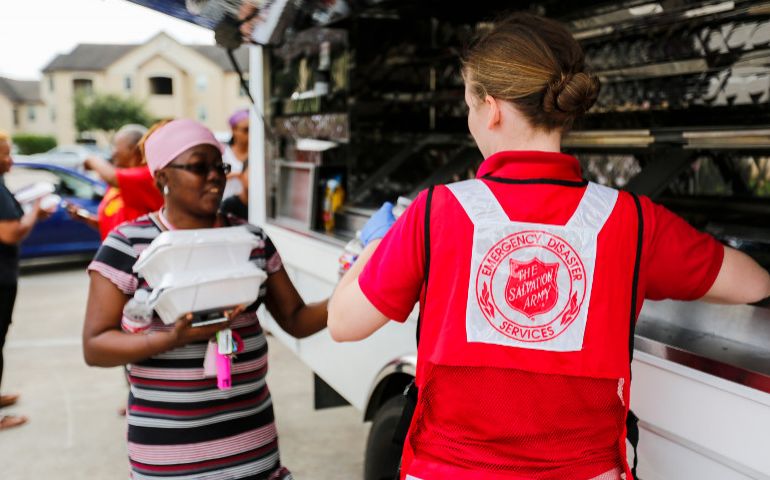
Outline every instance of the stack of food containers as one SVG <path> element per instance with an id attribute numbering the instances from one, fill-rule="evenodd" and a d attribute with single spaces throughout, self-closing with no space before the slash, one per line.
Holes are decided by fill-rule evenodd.
<path id="1" fill-rule="evenodd" d="M 258 244 L 258 240 L 245 226 L 211 229 L 178 230 L 163 232 L 142 252 L 133 269 L 144 278 L 152 289 L 149 302 L 165 324 L 171 324 L 184 315 L 194 313 L 194 324 L 200 325 L 224 320 L 224 311 L 240 305 L 249 305 L 257 299 L 260 287 L 267 277 L 265 272 L 249 261 L 250 253 Z"/>

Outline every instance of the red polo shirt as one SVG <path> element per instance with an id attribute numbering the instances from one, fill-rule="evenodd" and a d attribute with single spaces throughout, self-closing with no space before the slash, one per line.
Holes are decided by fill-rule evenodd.
<path id="1" fill-rule="evenodd" d="M 138 167 L 119 169 L 116 172 L 117 182 L 122 194 L 124 203 L 127 210 L 126 217 L 126 221 L 131 220 L 147 213 L 159 210 L 163 205 L 164 201 L 162 195 L 158 189 L 148 167 L 144 165 Z"/>
<path id="2" fill-rule="evenodd" d="M 644 221 L 644 232 L 639 287 L 640 308 L 642 298 L 692 300 L 702 297 L 712 285 L 721 267 L 724 252 L 722 245 L 712 237 L 696 230 L 680 217 L 645 197 L 640 197 Z M 488 177 L 485 181 L 512 221 L 565 225 L 576 209 L 584 192 L 580 165 L 574 157 L 561 153 L 526 151 L 510 151 L 495 154 L 484 161 L 477 172 L 477 178 Z M 405 321 L 418 299 L 422 288 L 425 261 L 424 231 L 426 192 L 422 192 L 386 235 L 360 276 L 359 284 L 365 296 L 383 314 L 397 321 Z M 468 250 L 472 242 L 472 225 L 453 195 L 443 185 L 435 189 L 430 219 L 455 225 L 458 234 L 450 238 L 446 235 L 433 241 L 454 242 Z M 470 251 L 460 251 L 451 259 L 431 258 L 431 281 L 441 281 L 441 269 L 469 268 Z M 615 209 L 624 208 L 635 218 L 633 202 L 619 200 Z M 457 297 L 465 302 L 468 284 L 456 286 Z M 620 220 L 606 224 L 605 228 L 628 228 Z M 533 182 L 545 178 L 549 183 Z M 610 278 L 606 283 L 610 288 L 613 283 Z M 610 249 L 603 254 L 614 255 Z M 595 275 L 595 282 L 602 280 Z M 505 180 L 517 180 L 515 184 Z"/>
<path id="3" fill-rule="evenodd" d="M 103 240 L 117 226 L 127 221 L 134 220 L 140 216 L 160 209 L 164 202 L 147 165 L 137 167 L 116 169 L 118 188 L 110 187 L 104 197 L 98 208 L 98 218 L 100 234 Z"/>

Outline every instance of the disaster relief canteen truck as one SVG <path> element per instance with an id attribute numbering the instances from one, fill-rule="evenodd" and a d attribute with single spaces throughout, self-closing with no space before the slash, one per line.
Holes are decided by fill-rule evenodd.
<path id="1" fill-rule="evenodd" d="M 384 200 L 405 205 L 426 187 L 471 178 L 482 159 L 469 134 L 458 57 L 464 45 L 507 10 L 527 10 L 563 21 L 583 45 L 589 66 L 603 81 L 599 99 L 583 121 L 564 139 L 563 150 L 577 157 L 588 180 L 648 196 L 686 218 L 692 225 L 743 251 L 770 269 L 770 1 L 527 1 L 350 0 L 298 1 L 284 0 L 132 0 L 215 30 L 219 44 L 235 49 L 243 34 L 262 47 L 251 47 L 248 82 L 254 101 L 250 133 L 250 221 L 263 227 L 275 243 L 294 282 L 307 302 L 328 298 L 355 253 L 355 234 Z M 636 326 L 631 408 L 640 419 L 638 475 L 646 480 L 770 480 L 770 310 L 766 305 L 724 306 L 695 302 L 647 301 Z M 404 402 L 402 393 L 413 378 L 416 364 L 416 309 L 405 324 L 391 322 L 364 342 L 336 344 L 325 330 L 302 341 L 286 335 L 265 315 L 266 325 L 314 371 L 317 407 L 352 404 L 371 425 L 365 457 L 365 480 L 394 479 L 401 450 L 391 442 Z"/>

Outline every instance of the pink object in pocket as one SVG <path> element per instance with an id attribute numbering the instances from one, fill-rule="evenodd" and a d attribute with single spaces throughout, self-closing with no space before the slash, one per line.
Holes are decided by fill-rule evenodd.
<path id="1" fill-rule="evenodd" d="M 224 390 L 231 388 L 231 359 L 229 355 L 223 355 L 216 353 L 216 360 L 217 384 L 219 389 Z"/>

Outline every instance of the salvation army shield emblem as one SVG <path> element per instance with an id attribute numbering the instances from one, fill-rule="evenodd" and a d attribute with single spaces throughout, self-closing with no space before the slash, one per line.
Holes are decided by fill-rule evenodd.
<path id="1" fill-rule="evenodd" d="M 579 315 L 587 293 L 587 273 L 580 254 L 570 240 L 545 230 L 525 230 L 509 234 L 488 248 L 478 264 L 475 283 L 476 309 L 496 331 L 518 342 L 541 344 L 553 341 L 569 329 Z"/>
<path id="2" fill-rule="evenodd" d="M 522 262 L 509 258 L 510 272 L 505 288 L 505 300 L 510 307 L 522 313 L 533 321 L 535 316 L 550 311 L 557 304 L 559 293 L 557 282 L 559 263 L 543 263 L 538 257 L 526 262 Z"/>

